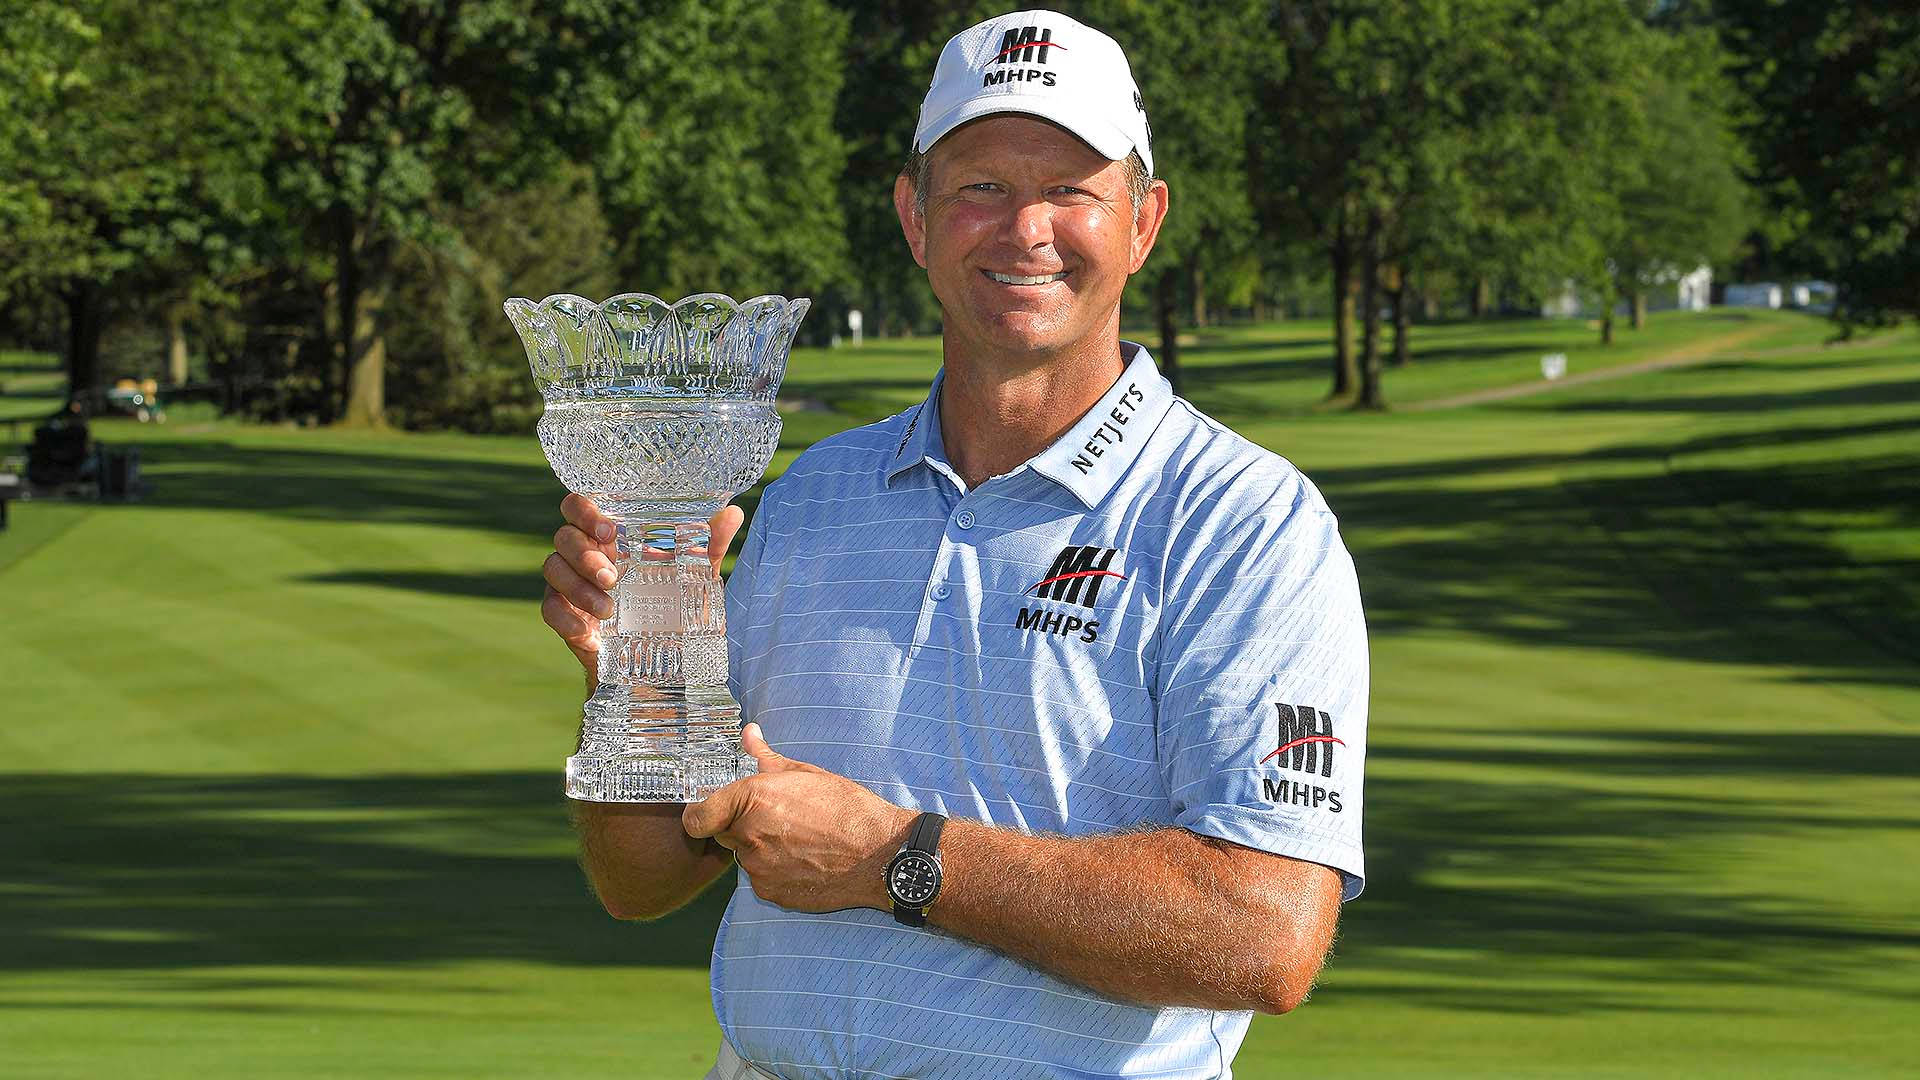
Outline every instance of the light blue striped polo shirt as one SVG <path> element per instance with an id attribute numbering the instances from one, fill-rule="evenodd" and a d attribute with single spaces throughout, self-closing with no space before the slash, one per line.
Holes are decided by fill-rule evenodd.
<path id="1" fill-rule="evenodd" d="M 815 444 L 766 490 L 726 594 L 732 688 L 778 752 L 852 778 L 894 803 L 1018 830 L 1080 836 L 1149 825 L 1171 826 L 1339 869 L 1349 899 L 1362 888 L 1361 812 L 1368 678 L 1365 632 L 1352 564 L 1319 492 L 1292 466 L 1177 399 L 1143 347 L 1123 342 L 1127 368 L 1103 399 L 1055 444 L 1017 469 L 968 491 L 945 459 L 939 421 L 939 376 L 922 406 Z M 711 999 L 725 1036 L 744 1057 L 786 1078 L 1227 1077 L 1252 1013 L 1138 1006 L 1113 1000 L 936 928 L 906 928 L 878 909 L 799 914 L 758 899 L 743 870 L 716 937 Z"/>

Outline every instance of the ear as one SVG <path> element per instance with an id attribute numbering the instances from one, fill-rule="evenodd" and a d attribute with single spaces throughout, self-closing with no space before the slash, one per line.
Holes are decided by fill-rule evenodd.
<path id="1" fill-rule="evenodd" d="M 1128 275 L 1140 271 L 1150 254 L 1169 209 L 1169 189 L 1164 180 L 1154 179 L 1151 183 L 1149 191 L 1134 214 L 1131 264 Z"/>
<path id="2" fill-rule="evenodd" d="M 925 252 L 926 236 L 924 216 L 918 208 L 913 186 L 906 175 L 902 173 L 896 177 L 894 188 L 894 201 L 904 234 L 915 262 L 924 269 L 927 265 Z"/>

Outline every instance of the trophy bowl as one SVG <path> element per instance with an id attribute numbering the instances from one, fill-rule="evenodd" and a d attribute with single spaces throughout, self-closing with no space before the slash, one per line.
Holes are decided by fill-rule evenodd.
<path id="1" fill-rule="evenodd" d="M 585 705 L 580 744 L 567 763 L 565 794 L 589 802 L 688 802 L 758 770 L 740 744 L 740 707 L 728 690 L 723 592 L 708 556 L 710 518 L 766 471 L 782 429 L 774 401 L 797 327 L 812 302 L 767 294 L 740 302 L 719 294 L 696 294 L 674 303 L 636 292 L 596 303 L 572 294 L 508 299 L 503 306 L 525 346 L 545 408 L 537 428 L 544 454 L 562 484 L 589 499 L 617 523 L 613 614 L 599 625 L 598 684 Z"/>

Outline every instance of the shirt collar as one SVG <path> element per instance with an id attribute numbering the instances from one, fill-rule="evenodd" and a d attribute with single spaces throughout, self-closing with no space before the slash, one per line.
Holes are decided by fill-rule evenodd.
<path id="1" fill-rule="evenodd" d="M 1095 506 L 1138 455 L 1146 439 L 1170 408 L 1174 397 L 1169 382 L 1160 374 L 1148 350 L 1137 342 L 1121 341 L 1121 353 L 1128 363 L 1120 376 L 1095 405 L 1062 436 L 1027 463 L 1037 473 L 1068 489 L 1089 509 Z M 944 378 L 944 368 L 935 377 L 926 400 L 911 413 L 887 472 L 888 480 L 922 461 L 943 472 L 948 470 L 939 418 L 939 394 Z"/>
<path id="2" fill-rule="evenodd" d="M 944 378 L 944 366 L 935 375 L 928 397 L 907 415 L 907 425 L 889 465 L 887 475 L 888 481 L 912 466 L 924 462 L 945 467 L 944 445 L 939 422 L 939 394 Z"/>
<path id="3" fill-rule="evenodd" d="M 1146 440 L 1171 407 L 1174 397 L 1170 383 L 1160 374 L 1147 348 L 1134 342 L 1121 341 L 1122 355 L 1129 360 L 1120 377 L 1077 423 L 1030 462 L 1035 471 L 1068 489 L 1089 509 L 1097 505 L 1138 456 Z"/>

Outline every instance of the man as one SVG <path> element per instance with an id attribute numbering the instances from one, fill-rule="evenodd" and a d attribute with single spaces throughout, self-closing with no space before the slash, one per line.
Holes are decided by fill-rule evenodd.
<path id="1" fill-rule="evenodd" d="M 942 53 L 894 199 L 908 244 L 943 307 L 943 368 L 922 406 L 816 444 L 767 490 L 727 591 L 731 672 L 761 771 L 689 806 L 580 805 L 585 864 L 604 903 L 618 917 L 652 918 L 681 905 L 737 859 L 742 869 L 715 944 L 711 995 L 725 1038 L 712 1077 L 1226 1077 L 1253 1011 L 1287 1012 L 1305 996 L 1329 946 L 1340 902 L 1361 890 L 1360 812 L 1367 687 L 1366 645 L 1352 566 L 1322 499 L 1297 471 L 1176 399 L 1142 347 L 1118 339 L 1121 291 L 1147 258 L 1168 208 L 1167 185 L 1151 176 L 1148 122 L 1123 53 L 1107 36 L 1051 11 L 996 17 L 955 37 Z M 593 671 L 593 629 L 612 575 L 592 505 L 572 496 L 547 571 L 546 619 Z M 732 509 L 715 520 L 716 549 L 739 527 Z"/>

